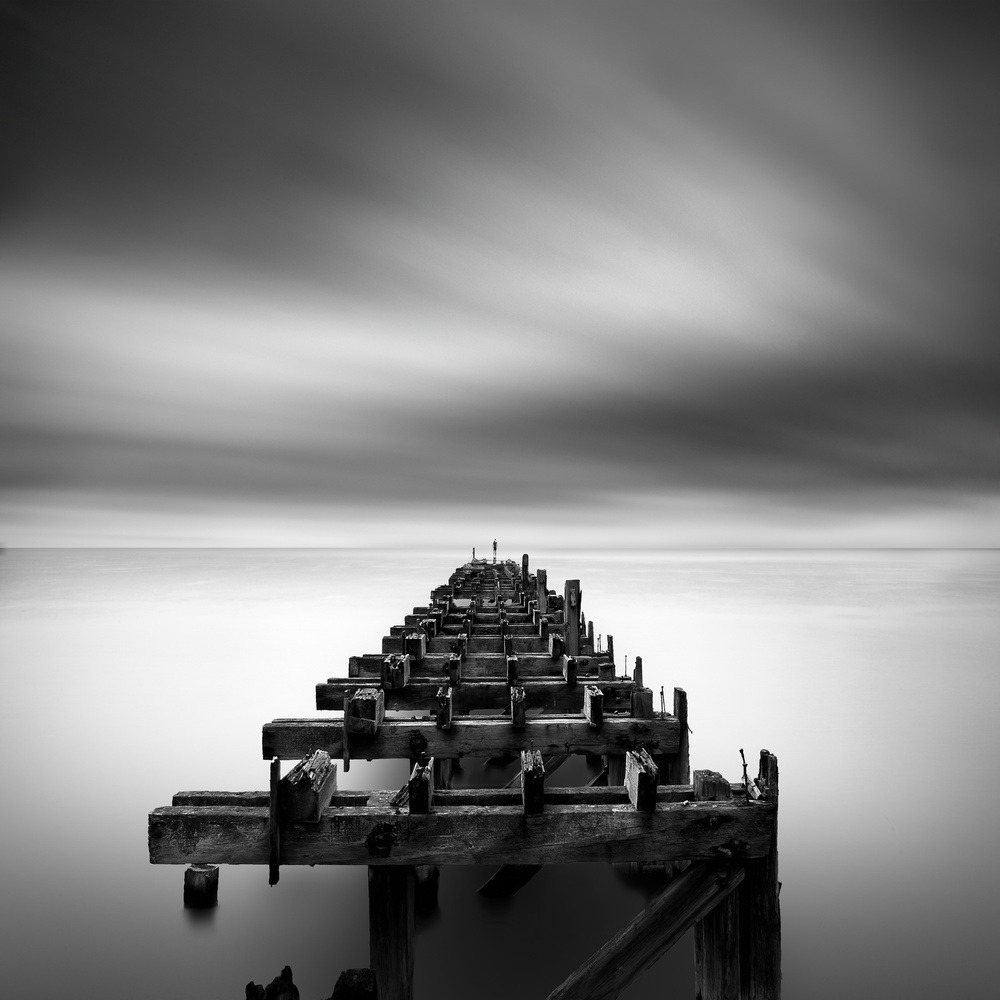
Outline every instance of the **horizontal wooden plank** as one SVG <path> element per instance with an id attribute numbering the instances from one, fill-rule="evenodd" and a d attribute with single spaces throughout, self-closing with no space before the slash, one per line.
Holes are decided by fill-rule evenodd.
<path id="1" fill-rule="evenodd" d="M 674 753 L 678 749 L 680 736 L 678 720 L 672 716 L 643 719 L 615 716 L 607 716 L 600 731 L 592 729 L 582 716 L 530 716 L 524 729 L 516 729 L 505 719 L 459 716 L 448 730 L 439 729 L 430 720 L 385 720 L 375 735 L 351 737 L 351 755 L 359 759 L 410 758 L 425 755 L 454 758 L 463 756 L 488 757 L 535 748 L 546 755 L 567 753 L 620 754 L 643 747 L 654 753 Z M 262 754 L 264 758 L 298 759 L 320 748 L 336 758 L 343 756 L 343 735 L 340 721 L 309 719 L 280 719 L 264 725 L 262 737 Z"/>
<path id="2" fill-rule="evenodd" d="M 435 789 L 435 802 L 440 806 L 516 806 L 520 801 L 519 774 L 510 787 L 484 788 Z M 630 801 L 627 789 L 623 785 L 611 786 L 588 785 L 576 787 L 545 787 L 545 802 L 555 805 L 603 805 L 626 804 Z M 185 791 L 176 793 L 172 798 L 173 806 L 268 806 L 269 791 L 263 790 L 240 792 L 210 791 Z M 386 790 L 348 790 L 334 792 L 329 806 L 333 808 L 345 806 L 377 805 L 390 801 L 397 792 Z M 694 801 L 694 786 L 690 785 L 658 786 L 656 799 L 658 803 Z M 554 772 L 557 766 L 553 761 L 565 758 L 554 758 L 546 764 L 547 772 Z"/>
<path id="3" fill-rule="evenodd" d="M 584 685 L 568 686 L 563 678 L 529 678 L 524 681 L 528 708 L 563 714 L 572 714 L 583 711 Z M 457 713 L 465 711 L 493 709 L 499 714 L 509 709 L 509 688 L 505 680 L 466 680 L 463 667 L 462 683 L 453 688 L 453 710 Z M 406 688 L 385 691 L 385 709 L 394 710 L 416 707 L 431 709 L 435 703 L 437 689 L 443 682 L 444 675 L 430 679 L 420 679 L 412 674 Z M 326 684 L 316 684 L 316 708 L 320 710 L 342 710 L 345 690 L 380 686 L 376 679 L 344 678 L 331 678 Z M 604 693 L 605 711 L 614 711 L 616 707 L 628 709 L 633 683 L 632 679 L 594 682 Z"/>
<path id="4" fill-rule="evenodd" d="M 469 654 L 463 659 L 462 670 L 463 680 L 470 678 L 483 678 L 506 679 L 506 660 L 501 652 L 481 654 Z M 547 654 L 519 653 L 519 674 L 523 677 L 541 677 L 548 676 L 562 678 L 562 658 L 554 660 Z M 428 654 L 419 661 L 410 661 L 410 680 L 441 678 L 447 675 L 448 653 Z M 381 678 L 382 664 L 385 654 L 369 654 L 350 657 L 350 676 L 361 678 Z M 580 680 L 597 678 L 601 664 L 608 665 L 612 662 L 607 657 L 581 656 L 577 659 L 577 675 Z"/>
<path id="5" fill-rule="evenodd" d="M 541 815 L 524 817 L 521 807 L 442 806 L 435 794 L 435 809 L 427 815 L 410 815 L 388 806 L 327 808 L 316 825 L 284 824 L 281 831 L 281 865 L 332 864 L 537 864 L 587 862 L 658 862 L 763 856 L 770 850 L 776 804 L 765 802 L 699 802 L 666 804 L 651 813 L 637 813 L 628 805 L 548 805 Z M 267 808 L 182 806 L 159 808 L 149 815 L 149 851 L 152 864 L 268 864 L 268 812 Z"/>

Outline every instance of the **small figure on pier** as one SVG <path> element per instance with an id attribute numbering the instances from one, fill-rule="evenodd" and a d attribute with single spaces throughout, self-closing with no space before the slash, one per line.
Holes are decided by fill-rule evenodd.
<path id="1" fill-rule="evenodd" d="M 496 564 L 497 548 L 497 542 L 494 538 L 493 545 L 493 563 Z"/>

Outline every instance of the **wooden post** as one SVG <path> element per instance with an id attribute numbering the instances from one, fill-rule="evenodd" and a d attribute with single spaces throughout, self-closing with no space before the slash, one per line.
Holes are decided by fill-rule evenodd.
<path id="1" fill-rule="evenodd" d="M 614 644 L 613 635 L 608 634 L 607 638 L 608 642 L 607 651 L 609 659 L 614 663 Z"/>
<path id="2" fill-rule="evenodd" d="M 452 708 L 453 700 L 451 686 L 438 688 L 436 696 L 437 705 L 436 722 L 437 728 L 447 730 L 451 728 L 452 722 Z"/>
<path id="3" fill-rule="evenodd" d="M 513 727 L 520 730 L 526 726 L 526 696 L 525 689 L 521 686 L 516 684 L 510 688 L 511 719 Z"/>
<path id="4" fill-rule="evenodd" d="M 541 615 L 547 614 L 548 610 L 547 574 L 547 570 L 539 568 L 536 572 L 536 590 L 538 606 L 538 610 Z"/>
<path id="5" fill-rule="evenodd" d="M 316 750 L 310 756 L 299 761 L 279 783 L 279 800 L 280 818 L 289 822 L 319 823 L 323 809 L 328 806 L 337 787 L 337 768 L 326 751 Z"/>
<path id="6" fill-rule="evenodd" d="M 587 635 L 590 651 L 592 654 L 596 651 L 594 643 L 595 637 L 593 620 L 588 622 L 588 630 Z"/>
<path id="7" fill-rule="evenodd" d="M 461 667 L 462 659 L 460 653 L 454 652 L 449 655 L 448 668 L 449 682 L 452 687 L 459 686 L 461 679 Z"/>
<path id="8" fill-rule="evenodd" d="M 564 597 L 565 647 L 567 653 L 571 655 L 580 655 L 580 619 L 582 611 L 582 593 L 579 580 L 569 580 L 565 582 Z"/>
<path id="9" fill-rule="evenodd" d="M 269 839 L 269 885 L 276 885 L 279 879 L 280 847 L 279 802 L 280 768 L 280 758 L 276 757 L 271 759 L 270 768 L 269 823 L 268 827 Z"/>
<path id="10" fill-rule="evenodd" d="M 696 996 L 704 1000 L 740 1000 L 739 904 L 737 894 L 730 894 L 711 911 L 694 925 Z M 717 772 L 697 769 L 694 774 L 694 798 L 700 800 L 724 801 L 732 799 L 732 792 L 728 781 Z"/>
<path id="11" fill-rule="evenodd" d="M 586 685 L 584 692 L 584 714 L 592 728 L 600 729 L 603 722 L 603 693 L 600 688 L 593 685 Z"/>
<path id="12" fill-rule="evenodd" d="M 205 864 L 196 864 L 188 867 L 184 872 L 183 906 L 187 908 L 203 909 L 215 907 L 218 902 L 219 870 L 218 865 Z"/>
<path id="13" fill-rule="evenodd" d="M 550 620 L 548 616 L 540 616 L 538 621 L 539 633 L 539 637 L 543 639 L 549 638 L 549 630 Z"/>
<path id="14" fill-rule="evenodd" d="M 683 688 L 674 687 L 673 715 L 678 719 L 680 730 L 680 743 L 676 753 L 664 756 L 664 760 L 661 766 L 661 770 L 665 765 L 666 779 L 666 784 L 671 785 L 689 784 L 690 779 L 689 737 L 688 722 L 688 704 L 686 692 Z"/>
<path id="15" fill-rule="evenodd" d="M 549 654 L 551 659 L 558 659 L 564 655 L 566 650 L 564 635 L 557 633 L 549 633 Z"/>
<path id="16" fill-rule="evenodd" d="M 624 784 L 628 791 L 630 801 L 637 812 L 654 812 L 656 805 L 656 792 L 658 781 L 658 771 L 654 762 L 646 750 L 641 748 L 637 751 L 628 751 L 625 757 L 625 771 Z"/>
<path id="17" fill-rule="evenodd" d="M 544 804 L 544 775 L 545 771 L 541 751 L 521 751 L 521 779 L 523 811 L 525 815 L 539 814 L 543 812 Z"/>
<path id="18" fill-rule="evenodd" d="M 646 687 L 642 687 L 637 684 L 633 689 L 631 697 L 631 713 L 634 718 L 645 718 L 649 719 L 653 718 L 653 693 L 651 689 Z"/>
<path id="19" fill-rule="evenodd" d="M 507 685 L 512 686 L 517 684 L 519 679 L 518 668 L 518 659 L 516 655 L 511 654 L 506 656 Z"/>
<path id="20" fill-rule="evenodd" d="M 564 655 L 562 659 L 563 676 L 568 686 L 572 686 L 576 684 L 577 676 L 578 662 L 575 656 L 569 655 Z"/>
<path id="21" fill-rule="evenodd" d="M 747 1000 L 780 1000 L 781 960 L 780 919 L 777 847 L 777 818 L 775 814 L 771 840 L 772 846 L 767 857 L 746 861 L 746 878 L 738 896 L 741 996 Z M 778 771 L 777 758 L 767 750 L 761 750 L 758 783 L 764 801 L 778 802 Z"/>
<path id="22" fill-rule="evenodd" d="M 521 572 L 521 584 L 522 590 L 527 591 L 529 573 L 529 557 L 527 553 L 522 555 Z"/>
<path id="23" fill-rule="evenodd" d="M 369 865 L 369 893 L 370 963 L 377 983 L 379 1000 L 412 1000 L 413 992 L 414 940 L 414 868 L 407 865 Z"/>
<path id="24" fill-rule="evenodd" d="M 348 728 L 351 733 L 374 735 L 377 731 L 384 718 L 384 691 L 380 688 L 361 688 L 354 691 L 350 697 L 351 705 Z"/>
<path id="25" fill-rule="evenodd" d="M 430 812 L 433 804 L 434 770 L 434 757 L 424 762 L 417 762 L 413 768 L 408 781 L 408 802 L 410 814 L 426 814 Z"/>

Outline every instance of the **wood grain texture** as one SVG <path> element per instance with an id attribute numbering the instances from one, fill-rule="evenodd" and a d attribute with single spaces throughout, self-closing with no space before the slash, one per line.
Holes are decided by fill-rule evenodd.
<path id="1" fill-rule="evenodd" d="M 556 804 L 548 797 L 543 815 L 524 817 L 520 801 L 510 806 L 452 806 L 454 792 L 435 791 L 434 811 L 427 816 L 412 816 L 390 806 L 386 791 L 376 805 L 325 809 L 318 824 L 284 824 L 281 829 L 281 864 L 538 864 L 600 861 L 649 863 L 678 860 L 710 860 L 729 856 L 763 858 L 771 848 L 775 805 L 767 803 L 664 803 L 652 813 L 638 813 L 628 804 Z M 266 807 L 181 806 L 156 809 L 149 817 L 149 849 L 151 863 L 268 864 L 269 851 L 269 816 Z"/>
<path id="2" fill-rule="evenodd" d="M 414 910 L 415 874 L 412 866 L 401 866 L 395 868 L 369 867 L 369 900 L 370 964 L 375 976 L 380 1000 L 412 1000 L 414 959 Z"/>
<path id="3" fill-rule="evenodd" d="M 519 753 L 533 747 L 546 755 L 568 753 L 621 754 L 642 747 L 657 753 L 671 753 L 677 750 L 679 731 L 676 717 L 648 719 L 606 716 L 599 731 L 592 729 L 583 717 L 542 717 L 529 718 L 525 729 L 514 729 L 506 719 L 459 717 L 448 730 L 438 729 L 432 720 L 385 720 L 373 736 L 352 736 L 352 755 L 366 759 L 407 758 L 423 755 L 454 758 L 466 755 L 485 757 Z M 279 719 L 263 726 L 262 751 L 264 758 L 299 759 L 320 748 L 335 757 L 343 757 L 343 728 L 338 722 L 316 719 Z"/>

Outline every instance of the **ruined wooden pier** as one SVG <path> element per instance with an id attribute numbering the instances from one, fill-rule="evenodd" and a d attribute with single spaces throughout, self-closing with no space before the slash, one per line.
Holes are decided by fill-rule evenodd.
<path id="1" fill-rule="evenodd" d="M 645 909 L 550 995 L 549 1000 L 613 998 L 693 926 L 696 990 L 701 1000 L 763 1000 L 780 994 L 780 924 L 777 873 L 777 759 L 764 749 L 756 777 L 732 784 L 715 771 L 690 771 L 686 693 L 674 687 L 671 712 L 653 710 L 653 691 L 644 685 L 641 657 L 630 679 L 615 667 L 612 636 L 605 650 L 595 648 L 593 623 L 584 621 L 580 580 L 568 580 L 561 595 L 548 590 L 546 571 L 531 573 L 527 554 L 520 563 L 474 560 L 461 567 L 383 639 L 381 652 L 350 657 L 348 675 L 316 685 L 316 706 L 339 714 L 326 719 L 279 719 L 263 726 L 262 756 L 270 761 L 270 789 L 258 792 L 182 792 L 149 816 L 149 850 L 152 863 L 193 865 L 260 864 L 275 883 L 282 865 L 365 864 L 369 871 L 370 962 L 381 1000 L 412 997 L 415 898 L 436 892 L 438 865 L 491 863 L 500 866 L 480 891 L 488 895 L 510 895 L 547 863 L 608 862 L 667 875 L 668 885 Z M 352 759 L 408 758 L 410 780 L 399 790 L 337 791 L 337 763 L 347 770 Z M 461 758 L 521 757 L 516 788 L 452 789 L 452 768 Z M 586 787 L 554 788 L 545 781 L 571 753 L 602 759 L 601 773 Z M 282 777 L 282 760 L 297 763 Z"/>

